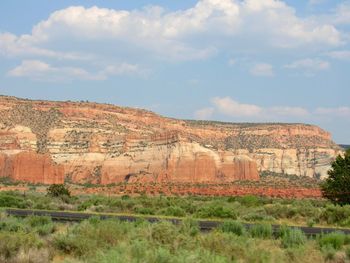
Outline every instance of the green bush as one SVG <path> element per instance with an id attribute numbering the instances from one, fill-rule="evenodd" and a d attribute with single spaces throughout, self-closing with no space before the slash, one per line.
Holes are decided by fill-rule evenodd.
<path id="1" fill-rule="evenodd" d="M 4 257 L 6 259 L 13 257 L 17 254 L 20 249 L 25 250 L 27 250 L 32 247 L 36 247 L 37 248 L 41 246 L 41 242 L 40 242 L 35 234 L 31 233 L 18 232 L 16 233 L 3 231 L 1 232 L 0 233 L 0 255 Z"/>
<path id="2" fill-rule="evenodd" d="M 321 251 L 326 261 L 333 260 L 335 257 L 336 252 L 337 252 L 334 248 L 334 247 L 330 245 L 326 245 L 326 246 L 321 247 Z"/>
<path id="3" fill-rule="evenodd" d="M 0 207 L 6 207 L 23 208 L 27 208 L 28 206 L 28 202 L 27 202 L 21 197 L 16 196 L 9 193 L 1 193 L 0 196 Z"/>
<path id="4" fill-rule="evenodd" d="M 220 227 L 221 232 L 232 233 L 239 236 L 245 235 L 246 231 L 245 227 L 244 226 L 241 222 L 237 221 L 229 220 L 231 221 L 225 221 Z"/>
<path id="5" fill-rule="evenodd" d="M 284 231 L 284 232 L 281 237 L 282 241 L 282 245 L 284 248 L 297 247 L 301 246 L 305 244 L 307 239 L 304 233 L 300 229 L 290 228 L 289 229 L 289 230 Z"/>
<path id="6" fill-rule="evenodd" d="M 16 232 L 28 232 L 29 227 L 24 224 L 23 222 L 24 221 L 17 218 L 11 216 L 5 217 L 0 221 L 0 229 L 1 231 Z"/>
<path id="7" fill-rule="evenodd" d="M 161 222 L 153 224 L 151 228 L 151 236 L 153 241 L 159 244 L 166 245 L 173 244 L 178 234 L 178 230 L 175 225 L 174 226 L 171 222 L 165 221 L 161 221 Z"/>
<path id="8" fill-rule="evenodd" d="M 57 235 L 54 239 L 53 243 L 56 248 L 68 254 L 72 254 L 81 257 L 88 257 L 96 253 L 98 249 L 108 248 L 116 245 L 119 241 L 123 239 L 128 230 L 132 225 L 114 220 L 92 221 L 87 220 L 77 225 L 70 231 L 64 234 Z"/>
<path id="9" fill-rule="evenodd" d="M 271 238 L 273 233 L 272 226 L 269 224 L 258 224 L 251 226 L 250 230 L 249 228 L 250 235 L 254 238 L 262 238 L 266 239 Z"/>
<path id="10" fill-rule="evenodd" d="M 161 214 L 169 216 L 184 217 L 186 215 L 185 211 L 181 208 L 177 206 L 171 206 L 169 207 L 161 210 Z"/>
<path id="11" fill-rule="evenodd" d="M 53 197 L 61 197 L 70 196 L 70 192 L 67 187 L 63 184 L 51 184 L 47 189 L 47 195 Z"/>
<path id="12" fill-rule="evenodd" d="M 198 221 L 195 220 L 191 218 L 186 218 L 182 220 L 180 225 L 180 229 L 179 231 L 180 233 L 188 235 L 192 237 L 197 235 L 198 233 L 199 235 L 200 230 L 199 226 Z"/>
<path id="13" fill-rule="evenodd" d="M 348 205 L 343 206 L 335 205 L 328 205 L 325 210 L 323 210 L 320 216 L 320 219 L 327 222 L 329 224 L 335 224 L 342 225 L 346 226 L 350 221 L 349 222 L 350 214 L 350 206 Z"/>
<path id="14" fill-rule="evenodd" d="M 237 198 L 238 202 L 239 202 L 243 205 L 248 207 L 257 206 L 261 204 L 261 202 L 259 201 L 261 201 L 259 197 L 252 195 L 247 195 Z"/>
<path id="15" fill-rule="evenodd" d="M 318 242 L 321 248 L 324 247 L 331 247 L 337 250 L 341 249 L 345 243 L 346 239 L 346 235 L 342 232 L 331 232 L 333 233 L 325 234 L 321 235 L 318 239 Z"/>
<path id="16" fill-rule="evenodd" d="M 214 204 L 207 206 L 203 206 L 197 211 L 196 216 L 200 218 L 224 218 L 237 219 L 237 214 L 233 209 L 226 207 L 223 206 L 219 204 Z"/>

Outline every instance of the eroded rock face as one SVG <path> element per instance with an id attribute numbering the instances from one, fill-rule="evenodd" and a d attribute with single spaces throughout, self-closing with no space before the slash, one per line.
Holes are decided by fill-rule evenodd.
<path id="1" fill-rule="evenodd" d="M 59 184 L 64 182 L 64 171 L 62 166 L 54 163 L 52 160 L 50 155 L 46 154 L 38 154 L 34 152 L 21 152 L 9 155 L 5 154 L 0 154 L 0 177 L 8 177 L 14 180 L 34 183 L 55 184 L 53 183 Z"/>
<path id="2" fill-rule="evenodd" d="M 270 171 L 280 173 L 324 177 L 331 161 L 342 151 L 331 141 L 330 134 L 315 126 L 299 124 L 241 124 L 178 120 L 166 118 L 144 110 L 125 108 L 110 105 L 90 103 L 57 102 L 24 100 L 10 97 L 0 97 L 0 176 L 9 176 L 17 180 L 47 183 L 70 181 L 78 183 L 86 183 L 107 184 L 121 182 L 188 182 L 192 183 L 209 182 L 228 182 L 236 180 L 259 180 L 258 171 Z"/>

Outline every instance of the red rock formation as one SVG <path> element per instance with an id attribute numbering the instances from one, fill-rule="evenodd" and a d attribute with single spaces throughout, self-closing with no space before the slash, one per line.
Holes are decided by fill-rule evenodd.
<path id="1" fill-rule="evenodd" d="M 8 177 L 14 180 L 35 183 L 53 184 L 64 183 L 64 171 L 61 165 L 54 164 L 49 154 L 45 154 L 45 155 L 32 152 L 20 152 L 20 153 L 8 156 L 3 154 L 0 155 L 0 177 Z"/>
<path id="2" fill-rule="evenodd" d="M 84 183 L 107 184 L 121 182 L 177 182 L 200 183 L 204 182 L 219 183 L 231 182 L 237 180 L 259 180 L 258 171 L 268 171 L 280 173 L 312 176 L 319 175 L 326 175 L 330 163 L 339 152 L 339 148 L 330 140 L 330 134 L 315 126 L 299 124 L 243 124 L 212 122 L 188 121 L 166 118 L 145 110 L 126 108 L 111 105 L 91 103 L 36 101 L 0 96 L 0 176 L 9 176 L 17 180 L 46 183 L 63 182 L 65 178 L 75 183 Z"/>

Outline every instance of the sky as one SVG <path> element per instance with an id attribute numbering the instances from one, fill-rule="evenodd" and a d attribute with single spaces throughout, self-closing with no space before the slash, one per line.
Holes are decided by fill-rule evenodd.
<path id="1" fill-rule="evenodd" d="M 55 100 L 92 101 L 147 109 L 168 117 L 239 122 L 286 122 L 315 124 L 330 132 L 337 143 L 350 144 L 350 1 L 328 0 L 184 0 L 98 1 L 38 0 L 32 1 L 12 0 L 0 2 L 0 94 L 34 99 Z"/>

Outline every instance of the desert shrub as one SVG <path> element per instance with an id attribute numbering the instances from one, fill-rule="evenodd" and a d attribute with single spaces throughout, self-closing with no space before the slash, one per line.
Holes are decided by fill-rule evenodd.
<path id="1" fill-rule="evenodd" d="M 186 215 L 185 211 L 181 208 L 177 206 L 171 206 L 161 210 L 161 214 L 165 215 L 170 216 L 182 217 Z"/>
<path id="2" fill-rule="evenodd" d="M 181 221 L 179 232 L 190 236 L 192 237 L 198 235 L 200 231 L 198 221 L 195 220 L 191 218 L 186 218 Z"/>
<path id="3" fill-rule="evenodd" d="M 307 222 L 307 226 L 309 227 L 313 227 L 315 224 L 315 220 L 311 218 L 312 219 L 308 219 Z"/>
<path id="4" fill-rule="evenodd" d="M 265 238 L 263 239 L 271 238 L 273 233 L 272 226 L 269 224 L 258 224 L 251 226 L 250 230 L 249 228 L 250 235 L 254 238 Z"/>
<path id="5" fill-rule="evenodd" d="M 342 232 L 331 232 L 333 233 L 324 234 L 318 237 L 318 243 L 322 249 L 323 246 L 324 247 L 331 247 L 337 250 L 341 249 L 345 243 L 346 239 L 346 235 Z"/>
<path id="6" fill-rule="evenodd" d="M 47 248 L 41 247 L 43 248 L 29 248 L 28 250 L 22 249 L 21 248 L 18 252 L 9 262 L 14 263 L 44 263 L 51 262 L 52 260 L 52 252 L 49 248 L 45 247 Z"/>
<path id="7" fill-rule="evenodd" d="M 161 221 L 161 222 L 153 224 L 151 227 L 151 237 L 153 241 L 159 244 L 166 245 L 173 244 L 178 234 L 178 230 L 175 225 L 174 226 L 171 222 L 165 221 Z"/>
<path id="8" fill-rule="evenodd" d="M 47 189 L 47 195 L 53 197 L 59 197 L 70 196 L 70 192 L 67 187 L 63 184 L 51 184 Z"/>
<path id="9" fill-rule="evenodd" d="M 266 215 L 266 213 L 264 210 L 262 211 L 251 212 L 247 214 L 242 217 L 243 220 L 251 222 L 260 221 L 271 221 L 275 220 L 272 216 Z"/>
<path id="10" fill-rule="evenodd" d="M 220 226 L 220 230 L 223 232 L 232 233 L 236 235 L 241 236 L 245 234 L 246 230 L 244 226 L 241 222 L 232 220 L 228 221 L 226 221 Z"/>
<path id="11" fill-rule="evenodd" d="M 243 205 L 249 207 L 257 206 L 261 204 L 259 197 L 252 195 L 247 195 L 237 198 L 238 203 L 239 202 Z"/>
<path id="12" fill-rule="evenodd" d="M 34 247 L 39 248 L 41 245 L 41 243 L 35 234 L 31 233 L 18 232 L 16 233 L 3 231 L 1 232 L 0 233 L 0 255 L 4 257 L 6 259 L 13 257 L 17 254 L 20 249 L 26 250 L 26 252 L 29 248 Z"/>
<path id="13" fill-rule="evenodd" d="M 46 216 L 31 216 L 24 219 L 24 223 L 27 225 L 28 225 L 36 232 L 40 235 L 42 236 L 47 235 L 54 232 L 55 228 L 54 224 L 52 222 L 51 218 Z"/>
<path id="14" fill-rule="evenodd" d="M 139 206 L 135 206 L 134 208 L 134 212 L 140 214 L 150 215 L 154 215 L 155 213 L 155 209 L 149 207 Z"/>
<path id="15" fill-rule="evenodd" d="M 329 245 L 327 245 L 322 247 L 321 246 L 321 251 L 325 259 L 325 260 L 329 261 L 327 260 L 333 260 L 335 257 L 337 251 L 335 250 L 333 246 Z"/>
<path id="16" fill-rule="evenodd" d="M 237 259 L 246 257 L 246 250 L 249 245 L 248 240 L 244 237 L 240 236 L 230 233 L 226 233 L 219 231 L 213 231 L 205 235 L 202 235 L 200 239 L 200 246 L 214 254 L 221 255 L 227 257 L 229 262 L 233 262 L 237 261 Z"/>
<path id="17" fill-rule="evenodd" d="M 33 215 L 24 219 L 24 222 L 28 224 L 32 227 L 35 227 L 43 225 L 52 223 L 52 221 L 50 217 L 46 216 L 37 216 Z"/>
<path id="18" fill-rule="evenodd" d="M 10 216 L 6 216 L 2 218 L 1 217 L 0 225 L 0 229 L 1 231 L 16 232 L 20 232 L 18 231 L 24 232 L 28 232 L 28 227 L 23 224 L 23 221 L 15 217 Z"/>
<path id="19" fill-rule="evenodd" d="M 10 193 L 1 193 L 0 196 L 0 207 L 6 207 L 23 208 L 27 208 L 28 206 L 28 202 L 27 202 L 21 197 L 14 195 Z"/>
<path id="20" fill-rule="evenodd" d="M 307 239 L 304 233 L 300 229 L 292 228 L 287 229 L 281 233 L 282 245 L 284 248 L 297 247 L 301 246 L 305 244 Z"/>
<path id="21" fill-rule="evenodd" d="M 206 206 L 199 208 L 196 214 L 196 217 L 203 218 L 224 218 L 237 219 L 237 212 L 227 207 L 217 204 L 218 205 L 213 204 L 212 205 Z"/>
<path id="22" fill-rule="evenodd" d="M 346 226 L 350 221 L 349 222 L 350 214 L 350 206 L 348 205 L 343 206 L 335 205 L 328 205 L 322 212 L 320 216 L 320 219 L 325 221 L 329 224 L 337 224 Z"/>
<path id="23" fill-rule="evenodd" d="M 72 254 L 81 257 L 88 257 L 95 253 L 99 249 L 108 248 L 117 244 L 119 240 L 123 239 L 128 230 L 131 226 L 131 224 L 123 223 L 113 220 L 108 220 L 92 222 L 87 220 L 77 225 L 70 231 L 64 234 L 60 234 L 55 237 L 53 243 L 56 248 L 61 251 L 68 254 Z"/>

